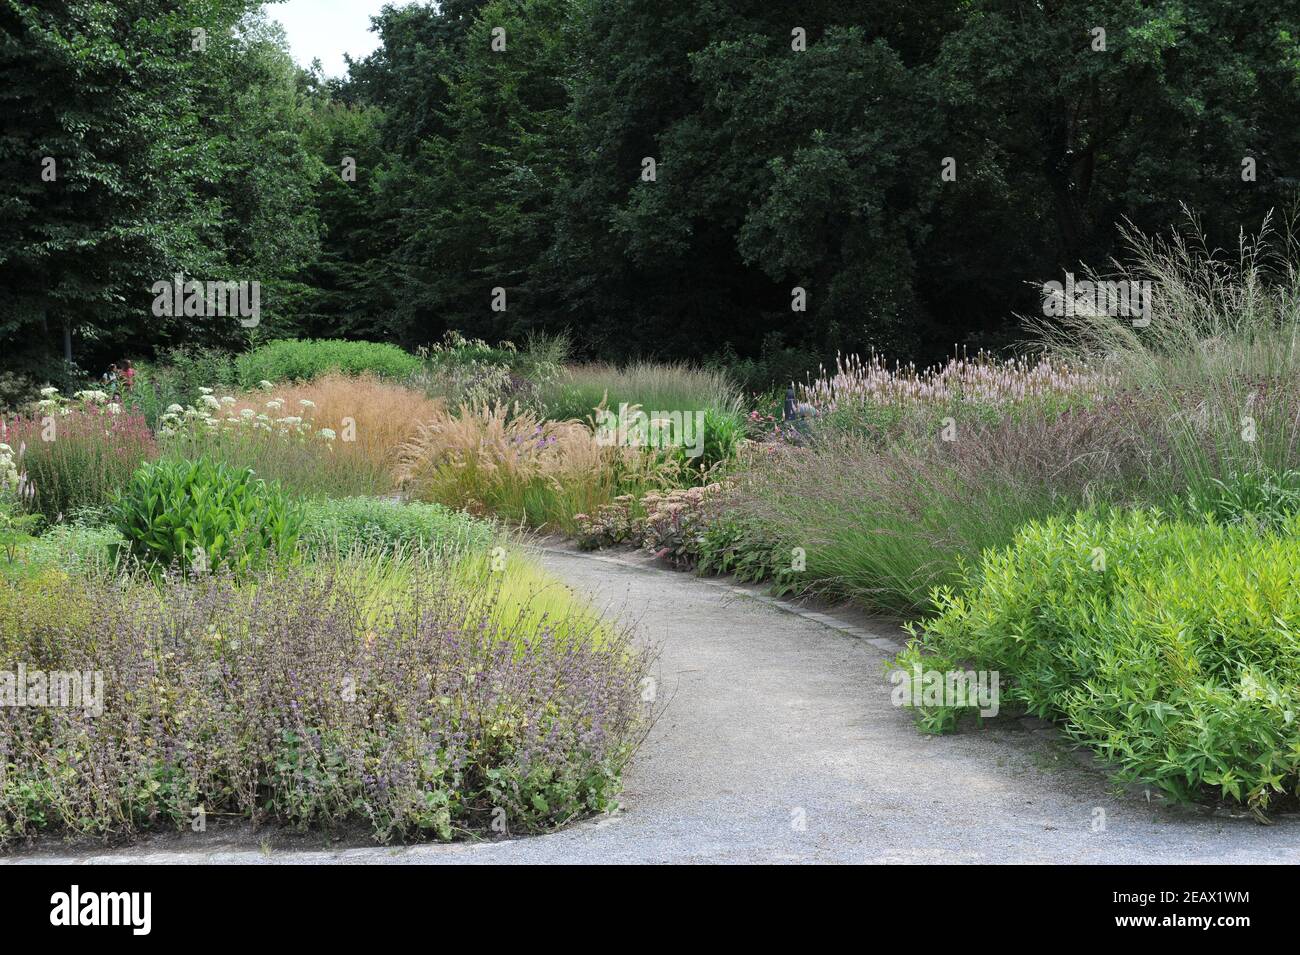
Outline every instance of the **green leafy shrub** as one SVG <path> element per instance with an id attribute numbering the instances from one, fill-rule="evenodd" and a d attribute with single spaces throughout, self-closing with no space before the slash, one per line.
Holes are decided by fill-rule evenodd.
<path id="1" fill-rule="evenodd" d="M 771 582 L 773 591 L 779 594 L 793 592 L 798 578 L 791 551 L 768 537 L 766 528 L 758 522 L 723 507 L 714 507 L 706 519 L 698 541 L 697 572 L 702 575 L 733 575 L 738 581 L 756 583 Z"/>
<path id="2" fill-rule="evenodd" d="M 739 413 L 738 408 L 726 410 L 710 408 L 704 410 L 702 452 L 698 457 L 688 457 L 689 449 L 678 444 L 672 451 L 685 471 L 692 472 L 704 479 L 718 468 L 734 462 L 747 435 L 747 426 L 745 420 Z"/>
<path id="3" fill-rule="evenodd" d="M 131 556 L 150 565 L 177 566 L 183 569 L 214 569 L 224 565 L 239 573 L 262 565 L 272 553 L 292 555 L 298 542 L 303 519 L 302 508 L 285 494 L 277 483 L 269 484 L 257 478 L 251 469 L 239 469 L 204 459 L 190 460 L 167 459 L 141 467 L 113 507 L 114 521 Z"/>
<path id="4" fill-rule="evenodd" d="M 246 388 L 257 387 L 263 380 L 277 383 L 310 381 L 332 372 L 354 375 L 369 373 L 383 379 L 404 380 L 418 372 L 421 366 L 420 359 L 391 344 L 360 341 L 330 340 L 293 340 L 281 339 L 271 341 L 239 357 L 237 363 L 239 383 Z"/>
<path id="5" fill-rule="evenodd" d="M 302 539 L 311 552 L 331 551 L 342 554 L 361 549 L 375 553 L 411 552 L 440 557 L 486 549 L 497 539 L 497 532 L 492 524 L 434 503 L 409 503 L 372 497 L 349 498 L 305 501 Z"/>
<path id="6" fill-rule="evenodd" d="M 122 396 L 123 404 L 144 415 L 150 426 L 155 428 L 168 407 L 175 404 L 186 405 L 204 388 L 225 388 L 234 386 L 238 379 L 235 354 L 223 349 L 195 347 L 180 347 L 167 350 L 157 362 L 145 363 L 137 368 L 137 374 L 131 389 Z"/>
<path id="7" fill-rule="evenodd" d="M 1181 800 L 1215 791 L 1260 813 L 1300 790 L 1300 538 L 1295 520 L 1280 534 L 1262 534 L 1250 527 L 1167 520 L 1158 510 L 1037 521 L 1020 529 L 1010 547 L 989 550 L 955 587 L 939 587 L 932 596 L 937 615 L 912 632 L 920 636 L 896 662 L 905 668 L 999 670 L 1005 703 L 1019 704 L 1038 716 L 1059 720 L 1069 735 L 1118 767 L 1120 779 L 1155 787 Z M 961 711 L 922 707 L 922 724 L 938 731 L 952 727 Z"/>

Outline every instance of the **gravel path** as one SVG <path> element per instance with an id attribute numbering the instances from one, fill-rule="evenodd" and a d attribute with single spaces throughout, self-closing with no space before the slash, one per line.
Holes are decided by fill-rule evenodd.
<path id="1" fill-rule="evenodd" d="M 469 845 L 323 850 L 309 846 L 260 848 L 255 836 L 163 836 L 127 850 L 25 854 L 14 862 L 525 863 L 802 862 L 1053 863 L 1294 863 L 1300 860 L 1300 817 L 1286 816 L 1265 827 L 1247 818 L 1170 809 L 1133 794 L 1115 794 L 1105 778 L 1043 731 L 1006 717 L 946 738 L 920 736 L 906 713 L 892 706 L 883 664 L 896 631 L 865 621 L 877 643 L 716 583 L 615 560 L 548 551 L 544 560 L 558 574 L 603 607 L 636 623 L 642 639 L 659 650 L 655 671 L 663 712 L 626 778 L 625 811 L 546 836 Z"/>

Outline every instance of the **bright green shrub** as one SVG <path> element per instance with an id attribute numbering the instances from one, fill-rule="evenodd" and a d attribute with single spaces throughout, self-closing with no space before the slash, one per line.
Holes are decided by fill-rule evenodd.
<path id="1" fill-rule="evenodd" d="M 179 565 L 182 569 L 227 566 L 239 573 L 261 565 L 272 552 L 290 556 L 295 551 L 303 520 L 302 508 L 288 497 L 277 483 L 269 484 L 257 478 L 251 469 L 238 469 L 204 459 L 193 460 L 166 459 L 140 468 L 113 508 L 114 521 L 132 557 L 153 565 Z"/>
<path id="2" fill-rule="evenodd" d="M 333 371 L 353 375 L 368 373 L 384 379 L 404 380 L 416 373 L 421 367 L 420 359 L 391 344 L 360 341 L 330 340 L 282 340 L 269 342 L 237 358 L 239 384 L 247 388 L 255 387 L 263 380 L 275 383 L 310 381 Z"/>
<path id="3" fill-rule="evenodd" d="M 304 503 L 305 514 L 302 538 L 310 552 L 331 551 L 343 554 L 362 549 L 372 552 L 391 553 L 400 550 L 438 556 L 445 556 L 486 549 L 497 539 L 497 533 L 492 524 L 434 503 L 405 503 L 388 499 L 369 497 L 314 500 Z"/>
<path id="4" fill-rule="evenodd" d="M 1300 791 L 1300 527 L 1293 521 L 1282 535 L 1261 534 L 1252 527 L 1170 521 L 1157 511 L 1045 520 L 1024 526 L 1010 547 L 988 551 L 957 587 L 936 589 L 933 600 L 939 614 L 919 628 L 921 635 L 897 661 L 903 667 L 999 670 L 1004 688 L 1003 701 L 1022 704 L 1035 715 L 1060 720 L 1068 734 L 1117 766 L 1121 779 L 1157 787 L 1176 798 L 1189 799 L 1213 790 L 1258 812 Z M 922 725 L 941 730 L 954 725 L 959 710 L 921 709 Z"/>
<path id="5" fill-rule="evenodd" d="M 737 408 L 724 410 L 709 408 L 704 410 L 702 452 L 696 459 L 687 457 L 688 449 L 679 446 L 672 451 L 683 467 L 705 474 L 716 468 L 734 461 L 746 436 L 746 423 Z"/>

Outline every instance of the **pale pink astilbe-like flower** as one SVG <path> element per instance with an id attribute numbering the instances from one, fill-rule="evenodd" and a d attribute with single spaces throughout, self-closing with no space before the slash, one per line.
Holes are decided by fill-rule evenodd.
<path id="1" fill-rule="evenodd" d="M 1022 357 L 1000 360 L 981 352 L 973 358 L 957 357 L 940 366 L 919 370 L 913 363 L 888 365 L 881 356 L 840 355 L 832 374 L 823 369 L 820 376 L 799 388 L 799 397 L 822 413 L 857 404 L 900 405 L 943 404 L 961 401 L 996 406 L 1040 398 L 1091 399 L 1103 396 L 1106 379 L 1098 372 L 1047 356 L 1033 361 Z"/>

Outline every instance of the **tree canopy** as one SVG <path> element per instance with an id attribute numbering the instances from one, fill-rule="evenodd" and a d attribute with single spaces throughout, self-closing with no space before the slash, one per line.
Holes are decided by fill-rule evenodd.
<path id="1" fill-rule="evenodd" d="M 262 282 L 266 307 L 256 335 L 287 334 L 384 339 L 415 347 L 453 329 L 494 339 L 565 329 L 591 356 L 700 358 L 784 346 L 820 355 L 871 348 L 926 361 L 958 344 L 999 346 L 1016 336 L 1014 314 L 1038 309 L 1036 284 L 1116 254 L 1120 223 L 1163 232 L 1191 208 L 1220 243 L 1294 202 L 1300 153 L 1300 0 L 1036 0 L 813 0 L 793 6 L 758 0 L 458 0 L 387 7 L 373 20 L 381 45 L 337 79 L 293 65 L 280 32 L 255 0 L 0 0 L 0 349 L 31 364 L 71 356 L 85 367 L 183 342 L 235 345 L 250 332 L 230 323 L 152 316 L 150 285 L 173 274 Z"/>

